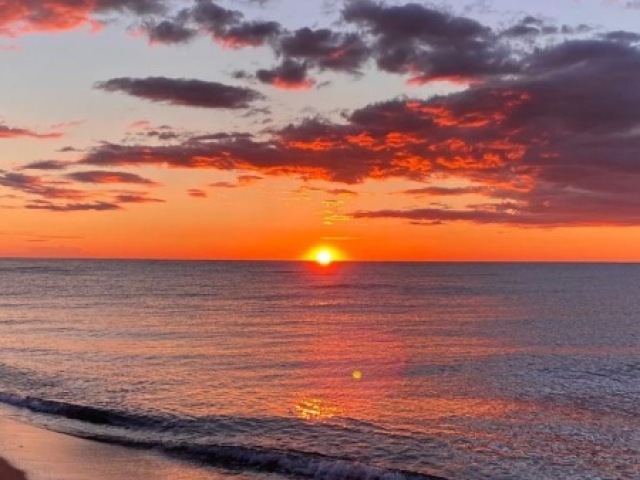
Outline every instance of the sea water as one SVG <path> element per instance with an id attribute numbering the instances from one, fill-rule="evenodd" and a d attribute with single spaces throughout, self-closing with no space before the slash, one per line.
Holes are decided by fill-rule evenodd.
<path id="1" fill-rule="evenodd" d="M 640 479 L 640 265 L 610 264 L 541 264 L 343 263 L 323 267 L 301 262 L 223 262 L 44 260 L 0 260 L 0 402 L 19 410 L 28 421 L 70 434 L 133 447 L 148 448 L 223 476 L 249 478 L 385 479 L 442 477 L 452 479 Z"/>

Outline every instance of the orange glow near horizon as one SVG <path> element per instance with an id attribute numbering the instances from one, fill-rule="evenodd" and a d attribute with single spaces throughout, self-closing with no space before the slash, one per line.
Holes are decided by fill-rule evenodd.
<path id="1" fill-rule="evenodd" d="M 321 265 L 326 266 L 330 265 L 333 261 L 333 257 L 332 252 L 326 249 L 324 249 L 317 252 L 316 257 L 316 262 Z"/>
<path id="2" fill-rule="evenodd" d="M 330 266 L 332 263 L 346 260 L 344 254 L 335 248 L 330 246 L 323 245 L 314 248 L 307 253 L 304 258 L 305 260 L 314 262 L 322 266 Z"/>
<path id="3" fill-rule="evenodd" d="M 329 270 L 334 267 L 321 267 L 316 264 L 317 252 L 326 247 L 332 254 L 333 262 L 356 261 L 640 261 L 637 245 L 640 240 L 640 227 L 617 227 L 525 228 L 501 225 L 480 225 L 464 222 L 422 225 L 398 219 L 349 219 L 329 225 L 323 224 L 326 192 L 308 189 L 305 201 L 299 201 L 299 183 L 289 179 L 267 179 L 259 181 L 256 187 L 210 189 L 208 198 L 192 198 L 181 188 L 168 187 L 172 175 L 188 186 L 198 186 L 196 173 L 188 172 L 179 175 L 171 171 L 166 177 L 157 176 L 153 179 L 160 184 L 152 195 L 167 202 L 128 206 L 124 210 L 109 212 L 52 212 L 17 208 L 19 203 L 5 198 L 8 207 L 3 214 L 5 234 L 0 236 L 0 254 L 5 257 L 76 258 L 131 258 L 225 260 L 301 260 Z M 361 195 L 340 198 L 341 204 L 336 206 L 338 214 L 352 210 L 373 210 L 384 207 L 389 197 L 393 208 L 401 208 L 405 199 L 399 195 Z M 296 193 L 272 195 L 273 190 Z M 368 189 L 380 188 L 380 184 L 367 184 Z M 140 171 L 140 176 L 151 177 L 147 171 Z M 286 211 L 288 215 L 271 215 L 279 211 Z M 318 187 L 329 188 L 327 184 L 317 183 Z M 403 188 L 395 184 L 393 191 Z"/>

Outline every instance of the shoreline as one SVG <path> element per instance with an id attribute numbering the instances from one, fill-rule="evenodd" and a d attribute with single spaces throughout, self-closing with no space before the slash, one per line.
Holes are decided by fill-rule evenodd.
<path id="1" fill-rule="evenodd" d="M 196 461 L 195 463 L 176 457 L 169 457 L 152 449 L 146 450 L 92 440 L 50 430 L 44 426 L 35 425 L 10 410 L 0 407 L 0 480 L 112 480 L 116 478 L 155 480 L 164 480 L 175 478 L 182 480 L 268 480 L 289 478 L 288 473 L 267 467 L 263 469 L 243 471 L 233 468 L 217 468 Z M 442 477 L 425 474 L 417 474 L 417 478 L 428 480 L 447 480 Z M 398 471 L 399 475 L 409 473 L 409 477 L 413 478 L 410 472 Z"/>
<path id="2" fill-rule="evenodd" d="M 152 451 L 146 451 L 97 442 L 61 433 L 33 424 L 17 415 L 10 409 L 0 407 L 0 480 L 91 480 L 110 480 L 117 478 L 156 480 L 165 480 L 169 478 L 179 478 L 183 480 L 222 480 L 241 477 L 232 477 L 225 472 L 207 468 L 165 457 Z"/>

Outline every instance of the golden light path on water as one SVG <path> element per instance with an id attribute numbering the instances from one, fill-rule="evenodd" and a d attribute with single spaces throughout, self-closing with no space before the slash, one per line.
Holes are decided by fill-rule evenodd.
<path id="1" fill-rule="evenodd" d="M 308 420 L 326 420 L 337 416 L 358 417 L 362 415 L 375 417 L 387 399 L 402 387 L 407 360 L 407 355 L 403 341 L 388 328 L 372 324 L 342 325 L 338 323 L 311 327 L 314 331 L 302 352 L 302 360 L 305 366 L 307 379 L 307 391 L 293 399 L 292 412 L 300 418 Z M 331 247 L 319 247 L 308 254 L 322 270 L 317 270 L 324 275 L 340 277 L 340 259 L 345 259 L 344 255 Z M 331 265 L 331 269 L 323 270 Z"/>

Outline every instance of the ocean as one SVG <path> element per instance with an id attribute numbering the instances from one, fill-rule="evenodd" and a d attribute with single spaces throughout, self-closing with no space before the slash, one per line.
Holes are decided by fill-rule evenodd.
<path id="1" fill-rule="evenodd" d="M 47 429 L 129 447 L 148 449 L 175 460 L 176 465 L 196 465 L 204 478 L 271 479 L 506 479 L 640 479 L 640 265 L 614 264 L 378 263 L 335 263 L 327 268 L 304 262 L 217 262 L 65 260 L 0 260 L 0 403 L 26 421 Z"/>

